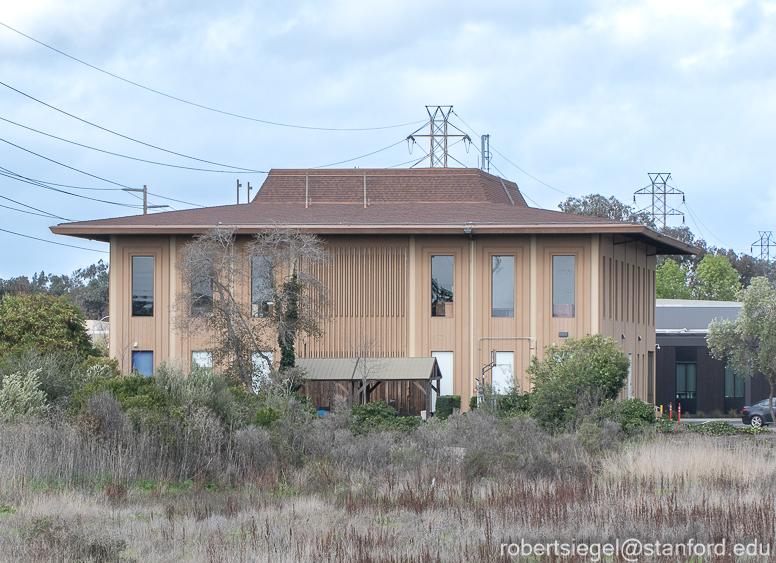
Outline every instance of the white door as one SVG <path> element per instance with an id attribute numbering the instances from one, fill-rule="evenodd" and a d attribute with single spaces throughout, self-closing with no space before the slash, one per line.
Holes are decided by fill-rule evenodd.
<path id="1" fill-rule="evenodd" d="M 436 358 L 442 378 L 439 383 L 440 389 L 440 395 L 444 396 L 453 395 L 454 391 L 453 377 L 454 377 L 454 352 L 432 352 L 432 357 Z M 432 412 L 435 411 L 436 393 L 432 392 Z"/>
<path id="2" fill-rule="evenodd" d="M 514 387 L 514 352 L 495 352 L 495 364 L 492 370 L 492 388 L 494 393 L 499 394 L 506 394 Z"/>

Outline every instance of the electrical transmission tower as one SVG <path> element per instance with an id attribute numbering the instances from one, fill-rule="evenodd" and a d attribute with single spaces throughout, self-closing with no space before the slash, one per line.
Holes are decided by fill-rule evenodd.
<path id="1" fill-rule="evenodd" d="M 770 250 L 771 246 L 776 247 L 776 241 L 772 240 L 772 231 L 759 231 L 760 239 L 752 244 L 751 252 L 753 252 L 753 246 L 760 246 L 760 259 L 770 262 L 771 258 Z"/>
<path id="2" fill-rule="evenodd" d="M 651 204 L 640 211 L 646 211 L 652 218 L 655 224 L 659 228 L 665 228 L 667 224 L 667 217 L 672 216 L 681 216 L 684 224 L 684 214 L 668 204 L 667 199 L 673 196 L 682 196 L 682 204 L 685 200 L 684 193 L 676 188 L 667 186 L 667 183 L 671 176 L 671 173 L 648 173 L 651 183 L 651 185 L 636 191 L 633 198 L 634 203 L 636 203 L 636 196 L 643 195 L 651 196 Z"/>
<path id="3" fill-rule="evenodd" d="M 428 134 L 418 134 L 425 126 L 425 125 L 406 138 L 409 141 L 415 142 L 419 138 L 429 138 L 430 142 L 430 149 L 429 153 L 430 167 L 443 168 L 448 168 L 448 139 L 453 138 L 461 138 L 466 142 L 472 143 L 470 137 L 455 126 L 450 124 L 448 120 L 450 114 L 454 106 L 425 106 L 430 117 Z M 449 133 L 449 129 L 457 130 L 457 133 Z M 453 157 L 449 156 L 454 160 L 462 164 Z"/>

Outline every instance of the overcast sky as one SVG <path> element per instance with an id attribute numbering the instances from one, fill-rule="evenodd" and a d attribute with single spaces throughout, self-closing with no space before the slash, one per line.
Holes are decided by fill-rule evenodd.
<path id="1" fill-rule="evenodd" d="M 416 145 L 410 155 L 405 138 L 426 121 L 426 104 L 453 105 L 452 123 L 472 135 L 490 134 L 494 172 L 516 182 L 531 204 L 553 210 L 565 197 L 598 193 L 630 203 L 635 191 L 649 184 L 648 172 L 671 172 L 674 186 L 686 193 L 686 206 L 675 200 L 691 229 L 711 244 L 748 252 L 759 231 L 775 229 L 776 2 L 666 0 L 644 1 L 394 1 L 267 2 L 144 0 L 0 0 L 0 21 L 60 51 L 133 82 L 191 102 L 251 118 L 307 127 L 350 129 L 403 126 L 365 131 L 331 131 L 277 126 L 220 114 L 167 98 L 90 68 L 0 26 L 0 82 L 58 109 L 133 139 L 219 165 L 183 158 L 120 137 L 77 120 L 0 85 L 0 118 L 78 143 L 137 158 L 182 166 L 223 170 L 222 164 L 254 170 L 316 167 L 349 160 L 340 167 L 407 167 L 429 147 Z M 125 205 L 140 203 L 120 187 L 149 188 L 150 193 L 201 205 L 234 204 L 236 180 L 259 187 L 264 174 L 203 172 L 154 165 L 96 152 L 0 120 L 0 166 L 22 176 L 91 190 L 58 187 L 71 193 Z M 0 196 L 2 205 L 77 221 L 140 213 L 138 209 L 83 199 L 0 176 Z M 36 272 L 69 273 L 108 255 L 29 240 L 0 231 L 0 278 Z M 106 252 L 108 245 L 52 235 L 47 228 L 62 221 L 0 207 L 1 229 Z M 479 151 L 457 144 L 450 153 L 465 166 L 477 167 Z M 60 166 L 6 143 L 13 144 L 115 184 Z M 152 204 L 187 205 L 150 196 Z M 352 159 L 394 145 L 370 157 Z"/>

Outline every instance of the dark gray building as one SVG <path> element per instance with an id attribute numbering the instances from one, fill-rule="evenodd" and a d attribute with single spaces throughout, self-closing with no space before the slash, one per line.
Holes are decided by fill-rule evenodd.
<path id="1" fill-rule="evenodd" d="M 712 359 L 706 343 L 709 323 L 714 319 L 735 321 L 741 309 L 741 302 L 657 299 L 655 319 L 657 348 L 656 353 L 656 404 L 664 406 L 665 412 L 671 402 L 675 411 L 680 403 L 684 414 L 702 412 L 708 415 L 716 409 L 726 414 L 732 410 L 741 411 L 743 406 L 752 404 L 769 396 L 769 386 L 762 374 L 745 380 L 727 367 L 723 361 Z"/>

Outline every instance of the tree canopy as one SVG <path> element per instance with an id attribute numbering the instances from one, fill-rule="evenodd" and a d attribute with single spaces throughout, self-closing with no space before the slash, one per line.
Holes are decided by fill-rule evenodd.
<path id="1" fill-rule="evenodd" d="M 569 197 L 558 206 L 560 210 L 566 213 L 578 214 L 611 219 L 627 222 L 638 223 L 654 228 L 656 227 L 651 217 L 647 213 L 637 211 L 632 207 L 622 203 L 613 196 L 608 199 L 598 194 L 592 194 L 581 198 Z"/>
<path id="2" fill-rule="evenodd" d="M 693 294 L 696 299 L 705 300 L 731 301 L 735 300 L 737 292 L 742 288 L 738 273 L 733 268 L 725 255 L 706 254 L 696 269 Z"/>
<path id="3" fill-rule="evenodd" d="M 772 418 L 774 414 L 773 405 L 774 392 L 776 388 L 776 291 L 770 281 L 764 277 L 756 277 L 748 287 L 738 292 L 737 297 L 742 303 L 742 308 L 735 322 L 729 320 L 713 321 L 709 326 L 707 341 L 712 357 L 727 362 L 728 366 L 737 373 L 751 377 L 758 372 L 762 373 L 770 383 L 770 407 Z"/>
<path id="4" fill-rule="evenodd" d="M 692 299 L 692 293 L 688 281 L 688 273 L 687 268 L 683 265 L 678 264 L 675 260 L 668 258 L 656 267 L 655 280 L 656 298 L 661 299 Z"/>
<path id="5" fill-rule="evenodd" d="M 84 317 L 79 308 L 64 296 L 38 295 L 4 295 L 0 301 L 0 353 L 25 347 L 34 347 L 41 351 L 75 351 L 88 355 L 93 349 L 85 328 Z"/>

